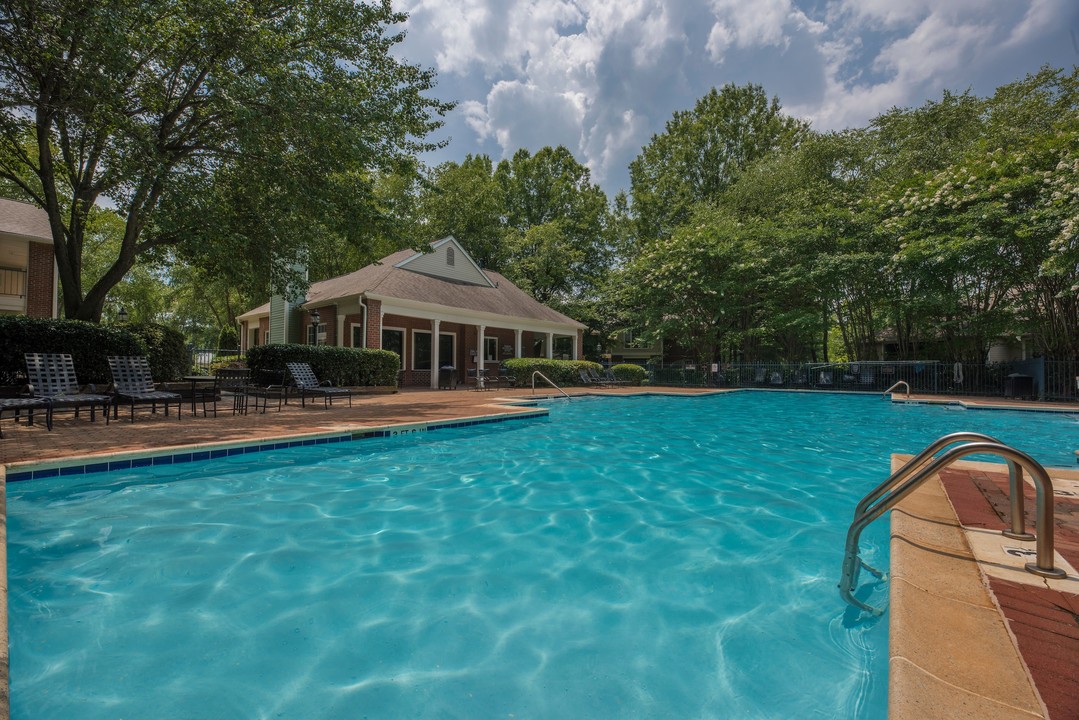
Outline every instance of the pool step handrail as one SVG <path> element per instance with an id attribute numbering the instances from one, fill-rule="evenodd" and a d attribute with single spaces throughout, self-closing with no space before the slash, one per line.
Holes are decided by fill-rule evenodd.
<path id="1" fill-rule="evenodd" d="M 910 494 L 926 480 L 957 460 L 972 454 L 988 454 L 1000 456 L 1009 463 L 1010 493 L 1013 497 L 1011 526 L 1013 531 L 1017 525 L 1024 529 L 1022 515 L 1016 518 L 1014 496 L 1022 494 L 1021 467 L 1030 473 L 1036 487 L 1036 562 L 1024 565 L 1027 571 L 1042 577 L 1060 579 L 1068 576 L 1063 570 L 1054 567 L 1053 492 L 1052 480 L 1042 465 L 1022 451 L 995 441 L 976 440 L 950 449 L 926 464 L 924 459 L 946 445 L 976 433 L 956 433 L 939 439 L 870 493 L 859 505 L 847 534 L 841 579 L 839 584 L 840 594 L 846 602 L 874 615 L 881 615 L 884 610 L 858 600 L 854 595 L 859 571 L 864 568 L 879 578 L 886 579 L 886 575 L 863 561 L 859 554 L 859 536 L 866 527 Z M 1011 531 L 1003 531 L 1005 535 L 1012 537 Z M 907 467 L 916 468 L 904 473 Z"/>
<path id="2" fill-rule="evenodd" d="M 551 386 L 567 398 L 571 397 L 568 394 L 539 370 L 534 370 L 531 379 L 532 389 L 532 393 L 535 394 L 536 386 L 536 377 L 539 376 Z"/>
<path id="3" fill-rule="evenodd" d="M 910 400 L 909 399 L 911 395 L 911 390 L 910 386 L 908 382 L 904 380 L 899 380 L 886 390 L 882 394 L 882 398 L 886 397 L 886 396 L 894 391 L 901 386 L 906 386 L 906 399 Z"/>

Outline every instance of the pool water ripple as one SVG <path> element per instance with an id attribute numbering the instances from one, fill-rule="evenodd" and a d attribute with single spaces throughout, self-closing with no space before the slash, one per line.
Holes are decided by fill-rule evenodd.
<path id="1" fill-rule="evenodd" d="M 887 622 L 854 622 L 835 590 L 846 527 L 857 499 L 887 474 L 889 452 L 914 452 L 945 431 L 981 428 L 1059 465 L 1077 426 L 1063 418 L 967 413 L 891 405 L 875 398 L 743 393 L 713 398 L 634 398 L 554 404 L 550 420 L 439 431 L 421 436 L 288 449 L 180 466 L 16 483 L 8 487 L 13 717 L 382 718 L 626 718 L 799 717 L 882 718 L 886 716 Z M 887 526 L 869 530 L 862 544 L 870 562 L 887 565 Z"/>

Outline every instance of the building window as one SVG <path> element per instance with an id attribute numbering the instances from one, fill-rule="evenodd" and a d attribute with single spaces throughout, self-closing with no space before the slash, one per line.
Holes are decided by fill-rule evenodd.
<path id="1" fill-rule="evenodd" d="M 489 362 L 498 360 L 498 339 L 495 337 L 484 337 L 484 360 Z"/>
<path id="2" fill-rule="evenodd" d="M 356 348 L 360 348 L 364 347 L 364 339 L 363 335 L 364 329 L 362 324 L 353 323 L 351 326 L 351 340 L 352 342 L 351 347 Z"/>
<path id="3" fill-rule="evenodd" d="M 404 336 L 405 334 L 403 329 L 389 329 L 383 328 L 382 335 L 381 349 L 395 352 L 399 356 L 402 370 L 404 367 Z"/>
<path id="4" fill-rule="evenodd" d="M 545 337 L 541 336 L 539 337 L 535 337 L 533 343 L 533 357 L 538 358 L 546 357 Z"/>
<path id="5" fill-rule="evenodd" d="M 431 370 L 432 344 L 432 335 L 430 331 L 413 330 L 413 355 L 412 370 Z"/>
<path id="6" fill-rule="evenodd" d="M 447 266 L 453 267 L 455 264 L 455 253 L 453 247 L 448 247 L 446 254 L 446 262 Z"/>
<path id="7" fill-rule="evenodd" d="M 323 322 L 317 325 L 313 324 L 308 326 L 307 335 L 307 344 L 311 345 L 324 344 L 326 337 L 326 326 Z"/>
<path id="8" fill-rule="evenodd" d="M 455 344 L 456 336 L 452 333 L 439 333 L 439 367 L 448 366 L 455 366 Z"/>

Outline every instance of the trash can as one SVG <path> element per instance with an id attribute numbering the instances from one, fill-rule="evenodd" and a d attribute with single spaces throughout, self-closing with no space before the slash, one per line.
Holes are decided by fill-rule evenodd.
<path id="1" fill-rule="evenodd" d="M 438 385 L 439 389 L 454 389 L 457 383 L 457 372 L 454 366 L 441 366 L 438 372 Z"/>
<path id="2" fill-rule="evenodd" d="M 1004 388 L 1004 396 L 1013 398 L 1020 397 L 1033 397 L 1034 393 L 1033 388 L 1033 376 L 1014 373 L 1005 377 Z"/>

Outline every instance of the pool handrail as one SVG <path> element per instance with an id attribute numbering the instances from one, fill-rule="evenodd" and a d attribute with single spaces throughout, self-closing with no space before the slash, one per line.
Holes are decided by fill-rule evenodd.
<path id="1" fill-rule="evenodd" d="M 564 396 L 568 398 L 570 397 L 568 394 L 539 370 L 534 370 L 531 379 L 532 389 L 532 393 L 535 394 L 536 386 L 536 376 L 542 377 L 545 381 Z"/>
<path id="2" fill-rule="evenodd" d="M 911 390 L 910 386 L 908 382 L 904 380 L 899 380 L 886 390 L 882 394 L 882 398 L 886 397 L 890 393 L 897 389 L 901 385 L 906 387 L 906 399 L 910 400 L 909 399 L 911 395 Z"/>
<path id="3" fill-rule="evenodd" d="M 1021 477 L 1020 467 L 1031 473 L 1036 489 L 1036 562 L 1024 565 L 1027 571 L 1045 578 L 1063 578 L 1068 576 L 1063 570 L 1054 567 L 1053 502 L 1053 483 L 1044 467 L 1026 453 L 998 442 L 974 441 L 952 448 L 919 469 L 911 476 L 909 472 L 902 475 L 905 480 L 885 495 L 880 486 L 870 493 L 880 500 L 858 503 L 860 508 L 849 528 L 845 547 L 842 575 L 839 585 L 840 593 L 846 602 L 874 615 L 881 615 L 884 611 L 859 600 L 853 595 L 859 570 L 864 568 L 883 580 L 885 574 L 860 560 L 858 546 L 861 531 L 912 492 L 927 479 L 955 461 L 972 454 L 992 454 L 1004 458 L 1015 470 L 1009 474 L 1014 483 Z M 949 444 L 955 442 L 955 435 L 975 435 L 972 433 L 957 433 L 938 440 L 933 446 L 947 439 Z M 924 456 L 924 452 L 905 465 L 900 472 Z M 1011 495 L 1021 494 L 1022 486 L 1012 487 Z M 1013 516 L 1012 524 L 1013 530 L 1017 521 Z"/>

